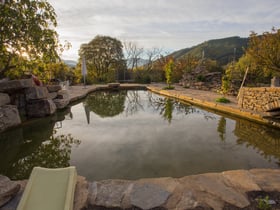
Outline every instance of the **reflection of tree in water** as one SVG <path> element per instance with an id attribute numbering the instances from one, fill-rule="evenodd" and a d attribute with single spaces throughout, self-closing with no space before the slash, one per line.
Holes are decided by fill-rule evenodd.
<path id="1" fill-rule="evenodd" d="M 136 113 L 140 110 L 143 110 L 143 104 L 141 104 L 141 98 L 139 92 L 140 91 L 129 91 L 127 92 L 126 101 L 126 107 L 125 109 L 126 115 L 132 115 Z"/>
<path id="2" fill-rule="evenodd" d="M 221 116 L 219 121 L 218 124 L 217 130 L 219 134 L 219 136 L 221 140 L 221 141 L 225 141 L 226 127 L 226 121 L 225 117 Z"/>
<path id="3" fill-rule="evenodd" d="M 163 115 L 164 119 L 166 119 L 169 123 L 170 124 L 172 120 L 173 104 L 174 103 L 169 97 L 165 102 L 165 106 Z"/>
<path id="4" fill-rule="evenodd" d="M 103 118 L 108 117 L 112 117 L 118 115 L 124 111 L 125 106 L 126 92 L 124 91 L 119 91 L 115 92 L 99 92 L 93 93 L 87 97 L 84 103 L 84 106 L 87 106 L 89 110 L 95 113 L 101 117 Z"/>
<path id="5" fill-rule="evenodd" d="M 278 160 L 277 164 L 280 166 L 280 132 L 279 130 L 262 125 L 243 120 L 237 120 L 236 123 L 235 132 L 234 130 L 235 135 L 239 138 L 237 141 L 238 144 L 243 144 L 247 146 L 245 147 L 251 147 L 254 149 L 267 160 L 270 161 L 274 158 Z"/>
<path id="6" fill-rule="evenodd" d="M 158 96 L 152 93 L 149 93 L 148 96 L 149 106 L 153 108 L 155 110 L 160 112 L 160 116 L 161 114 L 165 120 L 166 119 L 170 124 L 171 122 L 173 117 L 173 113 L 176 112 L 178 114 L 183 114 L 187 115 L 199 111 L 196 109 L 191 105 L 184 104 L 174 99 Z"/>
<path id="7" fill-rule="evenodd" d="M 60 135 L 58 136 L 52 135 L 49 140 L 44 142 L 34 151 L 29 155 L 19 160 L 13 164 L 11 170 L 9 170 L 9 174 L 5 174 L 15 180 L 28 178 L 28 177 L 32 170 L 34 166 L 38 166 L 50 168 L 56 168 L 65 167 L 69 166 L 70 155 L 71 153 L 71 149 L 74 144 L 79 146 L 80 140 L 75 139 L 69 134 L 67 135 Z"/>

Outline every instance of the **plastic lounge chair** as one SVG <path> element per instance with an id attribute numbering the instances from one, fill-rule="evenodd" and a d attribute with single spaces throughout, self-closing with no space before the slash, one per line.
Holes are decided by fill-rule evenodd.
<path id="1" fill-rule="evenodd" d="M 72 210 L 73 208 L 74 195 L 77 176 L 76 168 L 74 167 L 63 168 L 55 169 L 50 169 L 38 167 L 34 167 L 30 176 L 30 178 L 25 189 L 22 197 L 16 210 Z"/>

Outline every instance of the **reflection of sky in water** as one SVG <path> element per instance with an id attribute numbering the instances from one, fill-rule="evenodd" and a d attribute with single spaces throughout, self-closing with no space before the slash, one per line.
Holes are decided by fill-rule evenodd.
<path id="1" fill-rule="evenodd" d="M 90 111 L 90 125 L 87 121 L 83 103 L 77 104 L 71 108 L 73 116 L 73 120 L 64 120 L 57 134 L 67 133 L 71 132 L 72 136 L 81 140 L 81 144 L 77 147 L 72 149 L 71 160 L 71 164 L 76 166 L 79 174 L 85 176 L 90 180 L 96 180 L 114 178 L 119 178 L 134 179 L 146 177 L 160 177 L 164 176 L 179 177 L 191 174 L 238 169 L 242 168 L 247 169 L 257 167 L 277 167 L 276 160 L 269 162 L 265 159 L 255 150 L 252 147 L 246 148 L 246 145 L 236 145 L 237 138 L 234 133 L 236 121 L 226 118 L 225 137 L 225 141 L 221 141 L 217 128 L 221 116 L 197 109 L 192 113 L 187 115 L 174 108 L 171 123 L 164 119 L 159 110 L 155 110 L 148 101 L 149 92 L 140 91 L 141 105 L 136 113 L 130 115 L 128 110 L 114 117 L 101 118 L 96 114 Z M 126 107 L 128 107 L 128 100 L 126 100 Z M 153 98 L 159 97 L 153 94 Z"/>

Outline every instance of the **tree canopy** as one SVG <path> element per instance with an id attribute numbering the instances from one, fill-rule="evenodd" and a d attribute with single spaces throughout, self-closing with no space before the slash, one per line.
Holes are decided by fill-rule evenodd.
<path id="1" fill-rule="evenodd" d="M 39 59 L 47 62 L 51 62 L 55 61 L 59 58 L 58 53 L 58 49 L 60 46 L 58 40 L 58 35 L 54 29 L 57 25 L 56 16 L 54 9 L 46 0 L 10 0 L 0 4 L 0 78 L 3 77 L 8 70 L 15 68 L 21 63 L 26 61 L 30 62 Z"/>
<path id="2" fill-rule="evenodd" d="M 111 79 L 109 74 L 114 75 L 115 71 L 117 71 L 122 68 L 125 68 L 126 64 L 125 63 L 122 47 L 123 48 L 121 41 L 111 37 L 107 36 L 103 36 L 97 35 L 93 40 L 86 44 L 82 44 L 80 48 L 79 53 L 80 57 L 85 56 L 88 72 L 93 72 L 93 76 L 99 81 L 102 82 L 107 81 Z"/>
<path id="3" fill-rule="evenodd" d="M 249 46 L 247 50 L 247 52 L 252 58 L 257 65 L 263 68 L 263 70 L 267 71 L 271 71 L 275 74 L 276 74 L 280 75 L 280 29 L 278 29 L 272 28 L 271 32 L 265 32 L 261 35 L 256 34 L 258 33 L 252 32 L 250 36 Z"/>

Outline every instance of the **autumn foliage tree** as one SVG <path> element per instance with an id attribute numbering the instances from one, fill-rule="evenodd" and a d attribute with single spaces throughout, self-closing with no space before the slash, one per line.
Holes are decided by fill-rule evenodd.
<path id="1" fill-rule="evenodd" d="M 173 89 L 171 85 L 172 83 L 172 79 L 174 67 L 174 61 L 171 57 L 165 67 L 165 70 L 166 82 L 168 86 L 167 89 Z"/>
<path id="2" fill-rule="evenodd" d="M 253 32 L 251 33 L 250 38 L 249 45 L 247 51 L 248 55 L 250 55 L 253 60 L 258 66 L 263 68 L 264 71 L 271 71 L 275 76 L 279 76 L 280 74 L 280 29 L 278 29 L 272 28 L 271 32 L 265 32 L 261 35 L 256 34 L 258 33 Z"/>
<path id="3" fill-rule="evenodd" d="M 190 55 L 188 55 L 176 60 L 174 70 L 173 79 L 177 82 L 182 78 L 184 74 L 188 74 L 198 65 L 199 59 L 197 57 Z"/>
<path id="4" fill-rule="evenodd" d="M 6 72 L 15 68 L 20 64 L 26 61 L 31 62 L 39 59 L 49 63 L 57 60 L 59 56 L 58 53 L 59 44 L 58 39 L 58 35 L 54 29 L 57 25 L 56 16 L 54 9 L 47 1 L 41 0 L 11 0 L 0 3 L 0 78 L 5 76 Z"/>

